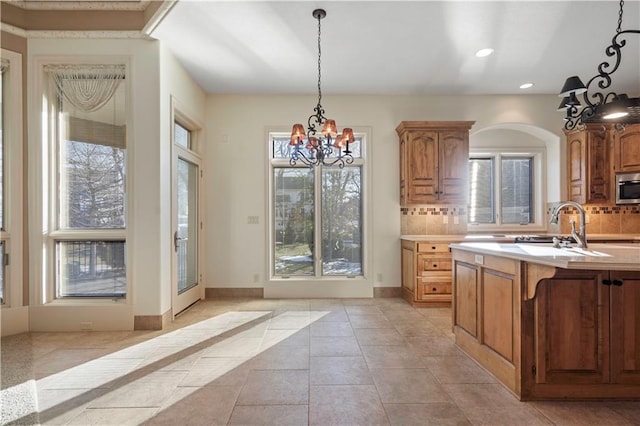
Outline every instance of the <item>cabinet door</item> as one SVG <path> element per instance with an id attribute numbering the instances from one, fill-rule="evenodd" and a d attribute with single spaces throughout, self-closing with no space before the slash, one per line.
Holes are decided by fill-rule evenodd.
<path id="1" fill-rule="evenodd" d="M 463 329 L 468 333 L 477 339 L 478 335 L 478 320 L 477 316 L 478 308 L 478 295 L 479 293 L 477 273 L 477 267 L 473 264 L 455 260 L 454 267 L 455 284 L 454 289 L 455 295 L 454 299 L 455 303 L 454 312 L 454 325 Z"/>
<path id="2" fill-rule="evenodd" d="M 584 161 L 586 154 L 586 138 L 584 132 L 572 132 L 567 135 L 567 148 L 568 172 L 567 180 L 569 185 L 568 192 L 570 200 L 583 204 L 586 200 L 585 191 L 586 193 L 586 166 Z"/>
<path id="3" fill-rule="evenodd" d="M 514 353 L 515 343 L 518 336 L 514 335 L 517 331 L 514 307 L 519 301 L 514 299 L 518 282 L 515 276 L 483 267 L 481 271 L 481 300 L 482 306 L 481 315 L 482 335 L 480 339 L 481 343 L 487 346 L 513 364 L 515 355 Z"/>
<path id="4" fill-rule="evenodd" d="M 622 271 L 611 272 L 611 322 L 611 382 L 621 384 L 640 385 L 640 272 Z"/>
<path id="5" fill-rule="evenodd" d="M 407 147 L 407 163 L 406 180 L 405 185 L 408 185 L 407 198 L 407 203 L 419 204 L 422 203 L 431 203 L 437 200 L 438 184 L 438 172 L 437 165 L 438 157 L 437 153 L 438 145 L 438 132 L 413 131 L 408 133 Z"/>
<path id="6" fill-rule="evenodd" d="M 448 131 L 444 131 L 439 134 L 439 178 L 438 195 L 439 201 L 448 203 L 455 202 L 465 202 L 467 198 L 467 194 L 469 159 L 468 132 Z"/>
<path id="7" fill-rule="evenodd" d="M 407 197 L 407 181 L 406 177 L 407 173 L 407 142 L 408 134 L 405 134 L 400 137 L 400 145 L 399 152 L 400 164 L 399 168 L 400 172 L 400 204 L 405 206 Z"/>
<path id="8" fill-rule="evenodd" d="M 615 133 L 614 140 L 614 147 L 615 159 L 614 164 L 616 172 L 635 172 L 640 171 L 640 124 L 629 126 L 627 126 L 624 131 Z"/>
<path id="9" fill-rule="evenodd" d="M 606 202 L 610 200 L 611 165 L 609 160 L 610 142 L 609 131 L 603 130 L 589 130 L 587 136 L 587 163 L 588 167 L 587 180 L 587 187 L 586 191 L 587 203 Z"/>
<path id="10" fill-rule="evenodd" d="M 568 271 L 561 277 L 544 280 L 538 285 L 538 295 L 535 302 L 536 318 L 535 335 L 537 340 L 536 369 L 536 382 L 554 384 L 594 384 L 609 382 L 609 287 L 603 284 L 604 273 L 596 271 Z"/>
<path id="11" fill-rule="evenodd" d="M 401 279 L 403 296 L 408 302 L 413 302 L 415 298 L 415 266 L 414 262 L 415 254 L 414 250 L 408 247 L 409 243 L 405 243 L 403 242 L 401 254 L 402 272 Z"/>

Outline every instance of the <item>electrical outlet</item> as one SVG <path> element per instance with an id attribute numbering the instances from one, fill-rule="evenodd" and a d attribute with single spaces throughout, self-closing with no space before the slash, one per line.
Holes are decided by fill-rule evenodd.
<path id="1" fill-rule="evenodd" d="M 93 330 L 93 326 L 92 322 L 80 322 L 80 329 L 84 331 L 86 331 Z"/>
<path id="2" fill-rule="evenodd" d="M 378 282 L 382 282 L 383 280 L 383 274 L 381 273 L 377 273 L 377 280 Z"/>
<path id="3" fill-rule="evenodd" d="M 446 215 L 443 215 L 443 224 L 448 224 L 448 215 L 444 214 Z"/>
<path id="4" fill-rule="evenodd" d="M 454 216 L 454 224 L 457 225 L 459 224 L 459 218 L 458 216 Z"/>
<path id="5" fill-rule="evenodd" d="M 253 279 L 254 283 L 258 283 L 260 278 L 259 273 L 258 275 L 257 273 L 253 275 Z"/>
<path id="6" fill-rule="evenodd" d="M 247 223 L 250 224 L 259 224 L 259 216 L 248 216 L 247 219 Z"/>

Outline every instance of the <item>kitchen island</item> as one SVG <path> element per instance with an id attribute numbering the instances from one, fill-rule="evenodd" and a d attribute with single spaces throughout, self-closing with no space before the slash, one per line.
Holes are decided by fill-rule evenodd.
<path id="1" fill-rule="evenodd" d="M 552 399 L 640 399 L 640 244 L 591 244 L 588 250 L 573 248 L 555 248 L 550 245 L 481 242 L 452 244 L 452 295 L 453 328 L 457 346 L 488 370 L 521 400 Z"/>

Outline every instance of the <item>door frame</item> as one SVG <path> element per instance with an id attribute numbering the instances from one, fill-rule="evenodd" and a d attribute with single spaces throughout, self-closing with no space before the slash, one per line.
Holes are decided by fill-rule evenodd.
<path id="1" fill-rule="evenodd" d="M 186 113 L 177 100 L 172 95 L 171 103 L 170 139 L 171 143 L 171 249 L 171 300 L 172 316 L 174 317 L 187 308 L 198 301 L 205 298 L 202 264 L 204 243 L 203 245 L 203 193 L 203 174 L 202 159 L 199 153 L 201 145 L 202 125 Z M 197 267 L 197 285 L 178 295 L 178 274 L 177 255 L 174 244 L 174 236 L 177 231 L 177 166 L 179 158 L 192 163 L 198 167 L 197 193 L 196 199 L 197 207 L 197 257 L 196 261 Z M 174 127 L 176 122 L 191 131 L 191 150 L 175 144 L 174 135 Z"/>

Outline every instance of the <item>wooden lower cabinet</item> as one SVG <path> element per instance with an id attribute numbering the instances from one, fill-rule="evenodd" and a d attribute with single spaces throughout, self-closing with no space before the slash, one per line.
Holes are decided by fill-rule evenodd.
<path id="1" fill-rule="evenodd" d="M 403 297 L 414 306 L 449 306 L 451 302 L 452 277 L 451 270 L 451 256 L 448 242 L 439 241 L 435 242 L 425 241 L 402 240 L 402 289 Z"/>
<path id="2" fill-rule="evenodd" d="M 453 250 L 453 320 L 456 342 L 459 347 L 491 372 L 517 396 L 523 400 L 546 399 L 640 399 L 640 271 L 614 271 L 568 270 L 542 266 L 514 260 Z"/>

